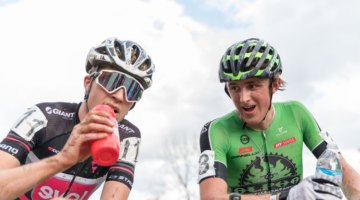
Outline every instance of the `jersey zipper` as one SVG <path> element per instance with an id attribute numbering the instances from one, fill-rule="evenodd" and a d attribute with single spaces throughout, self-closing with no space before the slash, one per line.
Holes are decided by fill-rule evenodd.
<path id="1" fill-rule="evenodd" d="M 268 191 L 271 191 L 272 187 L 271 189 L 271 175 L 270 166 L 268 154 L 267 147 L 266 138 L 266 134 L 264 130 L 263 129 L 262 133 L 264 144 L 264 160 L 266 164 L 267 175 L 268 187 Z"/>

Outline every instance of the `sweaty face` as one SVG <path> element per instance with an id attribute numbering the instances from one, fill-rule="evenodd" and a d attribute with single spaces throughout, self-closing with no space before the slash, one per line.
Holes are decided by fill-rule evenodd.
<path id="1" fill-rule="evenodd" d="M 264 127 L 265 122 L 263 120 L 268 110 L 270 103 L 269 83 L 269 79 L 253 78 L 243 80 L 235 81 L 231 81 L 227 83 L 227 87 L 231 98 L 237 110 L 239 117 L 250 127 L 256 129 L 263 129 L 268 127 Z"/>

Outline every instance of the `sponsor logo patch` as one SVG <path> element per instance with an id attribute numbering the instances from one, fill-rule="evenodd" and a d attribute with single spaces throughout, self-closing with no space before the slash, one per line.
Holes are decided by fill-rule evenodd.
<path id="1" fill-rule="evenodd" d="M 238 151 L 239 154 L 249 153 L 252 152 L 252 146 L 247 146 L 249 147 L 240 147 Z"/>
<path id="2" fill-rule="evenodd" d="M 122 131 L 123 130 L 127 133 L 135 133 L 135 131 L 131 128 L 123 124 L 119 124 L 118 128 L 119 127 Z"/>
<path id="3" fill-rule="evenodd" d="M 288 131 L 282 127 L 281 127 L 279 128 L 278 129 L 278 133 L 277 131 L 276 136 L 280 136 L 286 134 Z"/>
<path id="4" fill-rule="evenodd" d="M 290 138 L 280 142 L 274 144 L 274 148 L 279 148 L 285 146 L 294 142 L 296 142 L 296 138 L 295 137 L 291 137 L 293 138 Z"/>
<path id="5" fill-rule="evenodd" d="M 48 146 L 48 150 L 56 154 L 60 152 L 60 151 L 54 148 L 55 147 Z"/>
<path id="6" fill-rule="evenodd" d="M 242 144 L 246 144 L 249 143 L 250 139 L 249 136 L 245 135 L 242 135 L 240 138 L 240 140 Z"/>
<path id="7" fill-rule="evenodd" d="M 133 185 L 133 182 L 131 180 L 124 176 L 114 175 L 110 175 L 109 178 L 111 180 L 118 180 L 125 183 L 130 184 L 128 185 Z"/>
<path id="8" fill-rule="evenodd" d="M 9 145 L 4 144 L 0 144 L 0 148 L 5 150 L 13 155 L 17 154 L 19 150 L 16 148 Z"/>
<path id="9" fill-rule="evenodd" d="M 32 199 L 52 199 L 58 197 L 63 197 L 64 194 L 67 189 L 68 185 L 65 181 L 60 179 L 53 177 L 47 180 L 43 183 L 37 186 L 36 187 L 32 193 Z M 96 184 L 83 184 L 75 181 L 69 193 L 65 196 L 66 198 L 67 199 L 84 200 L 88 199 L 92 192 L 96 187 Z"/>
<path id="10" fill-rule="evenodd" d="M 56 108 L 52 108 L 48 106 L 48 107 L 45 108 L 46 112 L 50 115 L 54 114 L 57 115 L 61 116 L 65 119 L 72 119 L 74 117 L 75 113 L 76 112 L 66 112 Z"/>
<path id="11" fill-rule="evenodd" d="M 297 169 L 295 163 L 287 157 L 282 155 L 270 154 L 266 157 L 262 156 L 260 157 L 256 157 L 254 160 L 250 161 L 246 168 L 243 171 L 239 172 L 239 181 L 236 185 L 230 186 L 230 192 L 259 194 L 268 193 L 269 189 L 269 184 L 272 191 L 280 191 L 288 189 L 297 184 L 301 181 L 300 175 L 297 173 Z M 271 182 L 269 183 L 269 179 Z"/>

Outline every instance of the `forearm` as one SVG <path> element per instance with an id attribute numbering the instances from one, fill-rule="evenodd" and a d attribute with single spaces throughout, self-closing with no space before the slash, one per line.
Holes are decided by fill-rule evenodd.
<path id="1" fill-rule="evenodd" d="M 69 166 L 62 164 L 61 158 L 57 155 L 42 160 L 34 163 L 29 164 L 14 168 L 1 170 L 0 173 L 1 180 L 0 181 L 0 195 L 2 199 L 13 199 L 23 194 L 32 188 L 36 185 L 44 181 L 55 174 L 68 168 Z"/>
<path id="2" fill-rule="evenodd" d="M 241 195 L 241 200 L 269 200 L 271 195 L 270 194 L 258 195 L 252 195 L 248 194 L 250 195 Z"/>
<path id="3" fill-rule="evenodd" d="M 229 194 L 218 194 L 204 195 L 204 193 L 201 197 L 201 200 L 229 200 Z M 269 200 L 270 198 L 270 194 L 259 195 L 245 194 L 247 195 L 242 194 L 241 196 L 241 200 Z"/>
<path id="4" fill-rule="evenodd" d="M 345 195 L 349 200 L 356 199 L 356 200 L 360 199 L 360 176 L 358 172 L 347 163 L 345 159 L 341 156 L 342 161 L 343 173 L 343 180 L 342 189 Z"/>
<path id="5" fill-rule="evenodd" d="M 130 190 L 125 184 L 115 181 L 107 181 L 104 185 L 103 189 L 100 200 L 116 199 L 119 200 L 127 200 L 130 192 Z"/>
<path id="6" fill-rule="evenodd" d="M 227 192 L 227 184 L 224 179 L 218 178 L 208 178 L 200 183 L 200 196 L 201 200 L 229 200 L 229 195 Z M 241 200 L 269 200 L 270 198 L 270 194 L 259 195 L 247 194 L 242 194 L 241 196 Z"/>

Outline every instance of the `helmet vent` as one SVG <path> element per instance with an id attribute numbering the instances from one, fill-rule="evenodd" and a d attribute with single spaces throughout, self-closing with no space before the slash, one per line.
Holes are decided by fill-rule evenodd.
<path id="1" fill-rule="evenodd" d="M 268 66 L 269 62 L 269 60 L 267 59 L 265 59 L 261 67 L 260 68 L 260 69 L 264 69 Z M 271 70 L 272 72 L 274 68 L 275 69 L 277 69 L 273 67 Z"/>
<path id="2" fill-rule="evenodd" d="M 256 46 L 249 46 L 247 50 L 247 53 L 249 53 L 253 51 L 255 47 Z"/>
<path id="3" fill-rule="evenodd" d="M 259 50 L 260 53 L 264 53 L 265 49 L 266 51 L 266 46 L 262 46 Z"/>
<path id="4" fill-rule="evenodd" d="M 122 60 L 124 61 L 125 60 L 125 56 L 124 49 L 119 43 L 119 42 L 116 41 L 114 47 L 115 45 L 115 49 L 117 57 L 118 57 Z"/>
<path id="5" fill-rule="evenodd" d="M 149 68 L 151 65 L 151 61 L 148 59 L 142 63 L 139 68 L 139 70 L 144 71 L 146 71 L 148 68 L 149 70 Z"/>
<path id="6" fill-rule="evenodd" d="M 132 47 L 131 56 L 131 64 L 134 64 L 138 58 L 139 56 L 139 52 L 140 52 L 138 47 L 136 46 L 132 46 L 131 49 Z"/>

